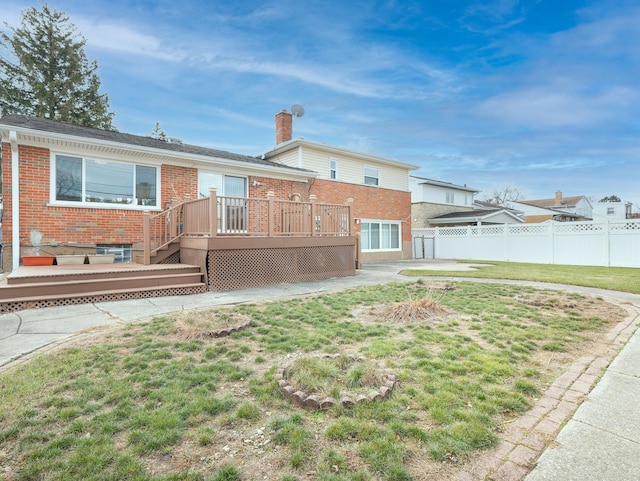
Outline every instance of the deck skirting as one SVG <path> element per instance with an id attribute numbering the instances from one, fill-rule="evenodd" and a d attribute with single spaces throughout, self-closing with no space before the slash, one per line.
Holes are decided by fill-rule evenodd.
<path id="1" fill-rule="evenodd" d="M 338 237 L 285 237 L 271 238 L 249 237 L 224 237 L 183 239 L 181 243 L 181 261 L 194 265 L 199 265 L 206 274 L 206 282 L 209 289 L 215 291 L 231 290 L 285 283 L 292 283 L 355 275 L 356 257 L 356 238 L 352 236 Z"/>

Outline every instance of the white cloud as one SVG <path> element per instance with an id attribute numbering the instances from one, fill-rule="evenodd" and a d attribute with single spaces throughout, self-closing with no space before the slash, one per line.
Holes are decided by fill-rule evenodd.
<path id="1" fill-rule="evenodd" d="M 533 128 L 550 128 L 595 125 L 617 117 L 621 109 L 625 109 L 629 102 L 637 100 L 640 93 L 624 87 L 611 87 L 599 93 L 569 91 L 565 88 L 549 85 L 549 86 L 516 90 L 495 96 L 479 104 L 477 111 L 480 115 L 499 119 L 502 123 L 517 126 L 525 126 Z"/>
<path id="2" fill-rule="evenodd" d="M 116 23 L 88 17 L 76 17 L 75 23 L 79 30 L 87 38 L 87 45 L 116 53 L 137 56 L 142 56 L 167 61 L 181 61 L 186 57 L 185 53 L 167 46 L 159 37 L 138 31 L 135 27 L 120 23 Z"/>

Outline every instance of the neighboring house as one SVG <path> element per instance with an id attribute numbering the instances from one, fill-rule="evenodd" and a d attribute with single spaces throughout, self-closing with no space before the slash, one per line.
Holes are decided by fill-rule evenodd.
<path id="1" fill-rule="evenodd" d="M 592 219 L 593 212 L 593 208 L 591 203 L 587 197 L 583 195 L 579 196 L 563 197 L 562 192 L 557 190 L 554 198 L 533 200 L 526 200 L 507 203 L 508 208 L 516 209 L 523 212 L 523 219 L 528 223 L 538 223 L 550 220 L 565 222 L 588 220 Z"/>
<path id="2" fill-rule="evenodd" d="M 185 144 L 175 139 L 168 141 L 17 115 L 0 117 L 0 134 L 2 142 L 2 173 L 4 218 L 2 225 L 4 271 L 18 266 L 19 256 L 13 256 L 13 246 L 19 245 L 21 252 L 31 248 L 34 231 L 42 241 L 41 251 L 57 254 L 86 249 L 113 248 L 128 252 L 141 247 L 143 211 L 161 212 L 174 200 L 208 195 L 210 187 L 217 187 L 217 195 L 266 199 L 268 191 L 275 192 L 275 199 L 308 201 L 313 193 L 320 202 L 344 204 L 350 196 L 354 199 L 355 217 L 363 231 L 363 252 L 375 258 L 410 258 L 410 195 L 408 191 L 408 172 L 413 166 L 299 139 L 278 145 L 273 151 L 254 157 Z M 323 155 L 326 160 L 326 168 L 314 170 Z M 331 159 L 337 162 L 334 171 L 340 176 L 332 180 Z M 357 180 L 353 174 L 359 169 L 362 176 Z"/>
<path id="3" fill-rule="evenodd" d="M 487 225 L 524 223 L 524 220 L 509 209 L 501 208 L 503 209 L 496 209 L 476 210 L 460 212 L 454 212 L 427 219 L 430 226 L 452 226 L 473 225 L 480 226 Z"/>
<path id="4" fill-rule="evenodd" d="M 275 115 L 276 129 L 276 147 L 263 155 L 266 160 L 291 167 L 312 170 L 316 175 L 309 186 L 309 193 L 317 195 L 319 201 L 331 203 L 343 203 L 348 197 L 354 200 L 355 233 L 360 232 L 362 260 L 381 260 L 410 259 L 412 255 L 411 246 L 411 194 L 409 190 L 409 172 L 418 168 L 417 166 L 339 147 L 310 141 L 303 138 L 292 139 L 292 114 L 284 110 Z"/>
<path id="5" fill-rule="evenodd" d="M 624 220 L 632 217 L 632 203 L 628 202 L 593 202 L 593 220 Z"/>
<path id="6" fill-rule="evenodd" d="M 479 191 L 469 187 L 427 178 L 415 176 L 410 176 L 410 185 L 412 200 L 412 219 L 414 228 L 422 228 L 440 226 L 469 225 L 483 225 L 513 223 L 519 223 L 523 221 L 516 214 L 504 208 L 495 208 L 491 206 L 478 207 L 474 197 Z"/>
<path id="7" fill-rule="evenodd" d="M 411 193 L 411 207 L 413 228 L 421 228 L 434 226 L 429 220 L 444 215 L 458 213 L 469 213 L 473 208 L 474 201 L 473 196 L 480 191 L 469 187 L 427 178 L 415 176 L 409 176 L 409 182 Z"/>

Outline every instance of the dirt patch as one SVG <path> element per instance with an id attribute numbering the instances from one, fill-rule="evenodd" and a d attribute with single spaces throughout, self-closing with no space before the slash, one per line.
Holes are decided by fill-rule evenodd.
<path id="1" fill-rule="evenodd" d="M 436 300 L 430 297 L 426 297 L 421 299 L 407 301 L 393 304 L 389 306 L 380 306 L 377 311 L 372 314 L 379 316 L 381 320 L 399 323 L 410 323 L 445 315 L 450 312 Z"/>

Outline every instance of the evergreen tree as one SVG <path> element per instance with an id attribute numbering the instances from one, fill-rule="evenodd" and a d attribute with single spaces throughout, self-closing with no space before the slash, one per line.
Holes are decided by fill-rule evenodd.
<path id="1" fill-rule="evenodd" d="M 161 127 L 159 122 L 156 122 L 155 126 L 153 130 L 150 135 L 152 138 L 161 140 L 165 141 L 169 140 L 166 134 L 162 128 Z"/>
<path id="2" fill-rule="evenodd" d="M 89 62 L 84 51 L 86 40 L 69 21 L 69 16 L 51 8 L 44 2 L 41 11 L 32 6 L 22 12 L 21 27 L 15 28 L 5 23 L 8 30 L 0 33 L 0 115 L 15 113 L 68 122 L 80 125 L 116 130 L 111 123 L 115 113 L 109 111 L 109 95 L 99 93 L 101 83 L 97 74 L 98 66 L 96 61 Z"/>
<path id="3" fill-rule="evenodd" d="M 614 195 L 610 195 L 612 196 L 607 196 L 599 200 L 601 201 L 598 202 L 621 202 L 621 200 L 618 196 Z"/>

